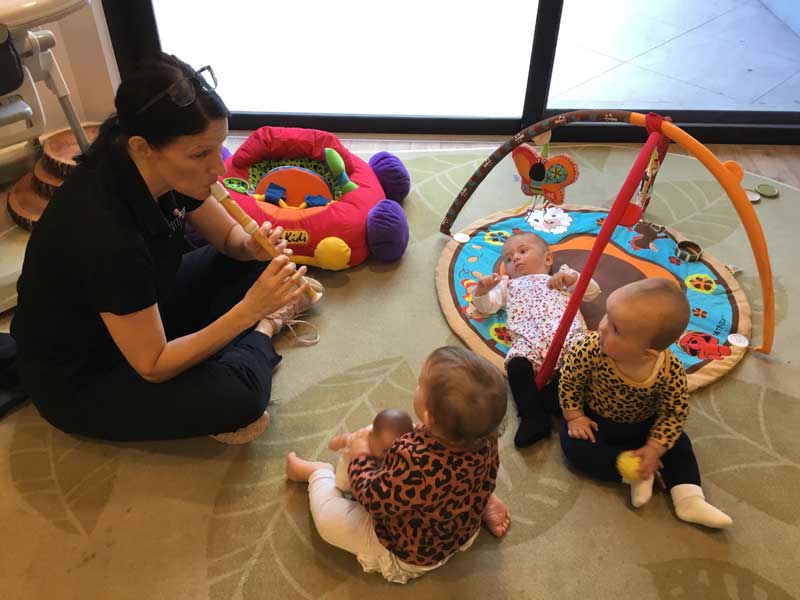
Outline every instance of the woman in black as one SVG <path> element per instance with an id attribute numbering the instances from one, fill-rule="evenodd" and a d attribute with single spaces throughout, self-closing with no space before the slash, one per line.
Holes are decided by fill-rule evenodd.
<path id="1" fill-rule="evenodd" d="M 281 361 L 270 340 L 286 321 L 308 307 L 307 284 L 300 282 L 306 269 L 290 263 L 279 227 L 272 232 L 266 222 L 261 231 L 284 253 L 266 265 L 267 254 L 210 196 L 209 186 L 224 172 L 220 149 L 226 137 L 228 110 L 214 90 L 216 81 L 210 67 L 196 71 L 174 57 L 163 54 L 121 83 L 115 98 L 116 114 L 103 123 L 98 137 L 57 192 L 32 231 L 18 285 L 18 305 L 11 328 L 17 343 L 21 381 L 42 416 L 56 427 L 70 433 L 111 440 L 157 440 L 213 434 L 222 441 L 240 443 L 253 439 L 266 428 L 272 369 Z M 188 220 L 210 244 L 182 255 L 184 220 Z"/>

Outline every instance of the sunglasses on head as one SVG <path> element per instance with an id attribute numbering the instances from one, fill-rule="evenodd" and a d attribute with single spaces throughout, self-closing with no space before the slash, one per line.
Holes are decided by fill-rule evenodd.
<path id="1" fill-rule="evenodd" d="M 190 105 L 196 100 L 197 94 L 196 88 L 193 84 L 192 80 L 196 80 L 203 88 L 209 91 L 216 89 L 217 85 L 217 80 L 213 70 L 210 65 L 206 65 L 191 75 L 187 75 L 179 79 L 166 88 L 151 99 L 146 104 L 136 111 L 136 115 L 140 115 L 164 97 L 168 96 L 175 106 L 182 108 Z"/>

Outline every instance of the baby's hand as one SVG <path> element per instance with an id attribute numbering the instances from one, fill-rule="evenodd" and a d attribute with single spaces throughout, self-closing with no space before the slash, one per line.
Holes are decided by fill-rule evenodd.
<path id="1" fill-rule="evenodd" d="M 336 436 L 332 438 L 329 442 L 328 446 L 330 450 L 334 451 L 338 451 L 344 448 L 348 444 L 348 439 L 352 434 L 348 433 L 344 433 Z"/>
<path id="2" fill-rule="evenodd" d="M 347 450 L 350 456 L 354 457 L 362 455 L 371 455 L 371 451 L 369 445 L 370 428 L 366 427 L 348 435 L 349 437 L 347 444 Z"/>
<path id="3" fill-rule="evenodd" d="M 479 296 L 483 296 L 496 286 L 501 281 L 501 277 L 498 273 L 493 273 L 484 277 L 480 277 L 474 291 L 474 295 Z"/>
<path id="4" fill-rule="evenodd" d="M 560 290 L 572 287 L 578 280 L 578 274 L 560 271 L 550 277 L 547 284 L 549 288 L 553 289 Z"/>
<path id="5" fill-rule="evenodd" d="M 576 439 L 590 440 L 593 444 L 596 441 L 592 430 L 598 431 L 598 424 L 587 416 L 583 415 L 584 416 L 577 417 L 567 422 L 568 432 L 569 437 Z"/>
<path id="6" fill-rule="evenodd" d="M 639 470 L 639 474 L 642 479 L 646 479 L 653 475 L 656 470 L 663 467 L 660 458 L 666 450 L 665 448 L 656 442 L 649 440 L 645 445 L 638 449 L 632 451 L 632 455 L 640 457 L 641 463 Z"/>

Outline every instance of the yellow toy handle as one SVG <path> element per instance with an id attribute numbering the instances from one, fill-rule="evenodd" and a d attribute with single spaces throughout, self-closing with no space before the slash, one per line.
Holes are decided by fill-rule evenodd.
<path id="1" fill-rule="evenodd" d="M 222 185 L 218 182 L 214 182 L 211 186 L 211 193 L 214 198 L 221 203 L 231 217 L 233 217 L 246 233 L 250 234 L 257 242 L 263 248 L 267 251 L 271 258 L 275 258 L 281 254 L 267 237 L 261 234 L 259 226 L 232 198 Z M 312 302 L 316 302 L 321 297 L 321 293 L 309 286 L 306 292 Z M 308 280 L 302 278 L 303 283 Z"/>

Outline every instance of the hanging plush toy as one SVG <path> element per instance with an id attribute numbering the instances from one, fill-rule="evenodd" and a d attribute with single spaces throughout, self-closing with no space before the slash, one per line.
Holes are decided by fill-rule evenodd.
<path id="1" fill-rule="evenodd" d="M 512 151 L 512 157 L 521 179 L 521 189 L 525 195 L 543 197 L 548 204 L 561 205 L 564 200 L 564 188 L 577 180 L 579 176 L 578 164 L 570 156 L 562 154 L 549 157 L 549 149 L 550 131 L 534 138 L 534 142 L 541 146 L 541 153 L 534 146 L 527 144 L 522 144 Z"/>

